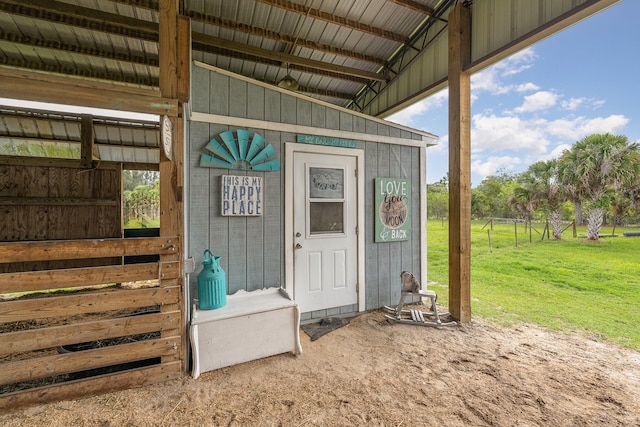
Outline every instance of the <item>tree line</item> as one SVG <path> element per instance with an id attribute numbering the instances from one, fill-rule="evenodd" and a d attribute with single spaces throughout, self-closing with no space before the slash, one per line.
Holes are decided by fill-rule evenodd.
<path id="1" fill-rule="evenodd" d="M 471 191 L 471 204 L 472 216 L 479 219 L 491 217 L 516 218 L 528 221 L 549 219 L 554 239 L 561 239 L 562 221 L 574 219 L 578 225 L 587 225 L 587 239 L 598 240 L 601 228 L 605 220 L 614 225 L 621 225 L 625 222 L 636 223 L 640 221 L 640 143 L 629 143 L 627 136 L 618 136 L 607 133 L 590 135 L 577 142 L 557 159 L 535 162 L 523 173 L 513 174 L 502 171 L 496 175 L 487 177 Z M 427 185 L 427 210 L 429 218 L 444 218 L 448 216 L 448 179 L 444 176 L 440 181 Z"/>
<path id="2" fill-rule="evenodd" d="M 123 218 L 125 223 L 131 220 L 136 220 L 143 225 L 159 218 L 160 195 L 159 184 L 159 177 L 158 172 L 150 171 L 125 170 L 123 176 Z"/>

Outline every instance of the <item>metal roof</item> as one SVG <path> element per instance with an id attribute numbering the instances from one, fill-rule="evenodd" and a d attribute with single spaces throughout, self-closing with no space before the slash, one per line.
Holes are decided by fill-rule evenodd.
<path id="1" fill-rule="evenodd" d="M 449 7 L 452 1 L 431 0 L 181 0 L 180 12 L 191 19 L 193 59 L 265 82 L 276 84 L 288 73 L 299 83 L 298 91 L 345 107 L 362 88 L 372 80 L 388 80 L 390 76 L 385 66 L 413 35 Z M 115 81 L 143 87 L 158 85 L 158 0 L 2 0 L 0 4 L 0 64 L 86 78 Z"/>
<path id="2" fill-rule="evenodd" d="M 616 2 L 618 0 L 474 0 L 179 0 L 179 14 L 189 18 L 191 23 L 191 58 L 274 86 L 288 74 L 298 83 L 297 92 L 340 106 L 373 115 L 388 114 L 447 85 L 447 16 L 458 1 L 472 8 L 473 60 L 477 69 Z M 134 90 L 159 88 L 159 0 L 0 0 L 0 70 L 26 70 L 83 80 L 114 83 Z M 6 123 L 16 120 L 36 138 L 76 140 L 78 131 L 72 123 L 57 127 L 54 114 L 17 118 L 15 112 L 7 112 Z M 97 120 L 95 134 L 106 145 L 157 147 L 157 140 L 144 131 L 134 132 L 118 123 L 118 131 Z M 17 137 L 9 123 L 1 131 Z M 51 120 L 51 131 L 42 123 Z"/>

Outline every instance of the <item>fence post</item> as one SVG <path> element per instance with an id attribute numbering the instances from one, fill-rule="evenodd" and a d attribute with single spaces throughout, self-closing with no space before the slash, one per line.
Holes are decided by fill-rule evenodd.
<path id="1" fill-rule="evenodd" d="M 490 252 L 492 253 L 492 244 L 490 230 L 487 230 L 489 245 Z"/>
<path id="2" fill-rule="evenodd" d="M 515 240 L 515 246 L 518 247 L 518 239 L 517 226 L 517 222 L 518 221 L 514 220 L 514 224 Z"/>
<path id="3" fill-rule="evenodd" d="M 575 238 L 577 237 L 577 233 L 576 222 L 574 218 L 573 223 L 573 237 Z"/>

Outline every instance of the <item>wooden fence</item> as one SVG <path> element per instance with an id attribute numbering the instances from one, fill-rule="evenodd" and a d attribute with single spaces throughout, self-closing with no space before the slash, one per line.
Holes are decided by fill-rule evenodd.
<path id="1" fill-rule="evenodd" d="M 181 375 L 183 362 L 182 299 L 179 241 L 177 237 L 10 242 L 0 243 L 0 264 L 104 258 L 111 262 L 116 257 L 159 254 L 160 262 L 0 273 L 0 410 L 4 410 L 101 393 L 165 381 Z M 129 285 L 130 281 L 145 285 Z"/>

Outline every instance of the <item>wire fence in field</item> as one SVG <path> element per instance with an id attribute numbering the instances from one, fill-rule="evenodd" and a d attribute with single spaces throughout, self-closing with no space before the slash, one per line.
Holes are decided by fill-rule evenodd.
<path id="1" fill-rule="evenodd" d="M 483 225 L 482 230 L 486 229 L 490 253 L 493 252 L 493 244 L 492 233 L 497 225 L 512 227 L 514 239 L 514 243 L 517 248 L 520 241 L 527 240 L 531 243 L 534 239 L 545 240 L 543 239 L 551 240 L 550 224 L 548 220 L 541 222 L 538 221 L 534 222 L 523 219 L 513 218 L 491 218 Z M 574 238 L 577 237 L 577 231 L 575 221 L 563 221 L 563 226 L 561 234 L 572 227 L 572 234 Z"/>

